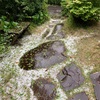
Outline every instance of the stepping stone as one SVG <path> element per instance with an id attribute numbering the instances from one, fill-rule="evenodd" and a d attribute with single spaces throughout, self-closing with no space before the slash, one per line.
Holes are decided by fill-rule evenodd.
<path id="1" fill-rule="evenodd" d="M 53 33 L 57 33 L 62 30 L 63 24 L 64 23 L 60 23 L 56 25 L 54 29 Z"/>
<path id="2" fill-rule="evenodd" d="M 61 16 L 61 9 L 62 11 L 61 6 L 53 5 L 49 5 L 48 8 L 49 15 L 52 17 L 60 18 Z"/>
<path id="3" fill-rule="evenodd" d="M 54 40 L 61 39 L 65 37 L 65 35 L 62 31 L 60 32 L 56 33 L 58 34 L 53 34 L 47 37 L 48 40 Z"/>
<path id="4" fill-rule="evenodd" d="M 20 67 L 26 70 L 40 68 L 47 68 L 54 65 L 54 64 L 61 63 L 61 62 L 66 60 L 66 58 L 67 58 L 65 54 L 66 50 L 64 43 L 65 42 L 59 41 L 52 41 L 44 43 L 33 49 L 27 52 L 21 57 L 19 65 Z"/>
<path id="5" fill-rule="evenodd" d="M 57 24 L 54 29 L 51 35 L 47 37 L 47 39 L 51 39 L 52 40 L 64 38 L 65 36 L 64 32 L 62 32 L 63 23 L 59 23 L 61 24 Z"/>
<path id="6" fill-rule="evenodd" d="M 38 81 L 37 79 L 33 85 L 32 84 L 32 89 L 34 92 L 35 96 L 37 96 L 38 100 L 54 100 L 56 95 L 55 85 L 48 80 L 42 79 L 38 79 Z"/>
<path id="7" fill-rule="evenodd" d="M 60 82 L 61 85 L 64 90 L 67 91 L 75 88 L 76 87 L 80 86 L 84 81 L 84 77 L 82 75 L 80 70 L 75 63 L 71 63 L 71 64 L 65 67 L 62 71 L 58 73 L 57 77 Z"/>
<path id="8" fill-rule="evenodd" d="M 80 92 L 82 93 L 77 94 L 73 97 L 70 99 L 68 100 L 89 100 L 88 97 L 85 92 Z"/>
<path id="9" fill-rule="evenodd" d="M 100 100 L 100 72 L 95 72 L 97 73 L 91 74 L 90 78 L 91 77 L 93 85 L 94 85 L 95 94 L 96 96 L 96 100 Z"/>

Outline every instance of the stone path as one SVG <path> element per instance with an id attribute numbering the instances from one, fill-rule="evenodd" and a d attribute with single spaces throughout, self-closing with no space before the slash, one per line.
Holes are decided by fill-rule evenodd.
<path id="1" fill-rule="evenodd" d="M 2 82 L 0 81 L 0 88 L 4 86 L 5 95 L 2 96 L 0 92 L 0 100 L 10 100 L 13 98 L 16 100 L 100 100 L 100 73 L 98 72 L 90 75 L 90 71 L 82 68 L 82 67 L 78 66 L 74 59 L 70 57 L 76 53 L 75 44 L 77 42 L 75 41 L 85 37 L 74 37 L 72 36 L 66 37 L 62 30 L 63 22 L 64 21 L 60 19 L 52 20 L 51 18 L 49 25 L 47 25 L 45 30 L 43 30 L 43 33 L 39 34 L 35 34 L 28 36 L 24 37 L 20 40 L 22 44 L 22 46 L 14 47 L 12 47 L 11 52 L 11 54 L 9 54 L 2 60 L 0 70 L 0 74 L 2 73 L 2 77 L 3 75 L 11 77 L 9 78 L 11 79 L 4 81 L 5 76 L 3 79 L 0 75 L 0 79 Z M 91 93 L 93 90 L 89 87 L 91 86 L 93 87 L 94 84 L 94 91 L 93 94 Z M 18 76 L 13 72 L 12 68 L 15 68 L 16 72 Z M 91 80 L 87 80 L 87 77 L 91 77 Z M 10 74 L 8 74 L 8 70 L 11 69 Z M 3 69 L 6 69 L 6 67 L 10 68 L 8 69 L 3 71 Z M 94 92 L 95 92 L 96 97 L 92 97 L 94 96 Z M 11 66 L 10 67 L 6 66 L 7 65 Z M 6 84 L 4 83 L 7 82 Z"/>
<path id="2" fill-rule="evenodd" d="M 61 23 L 59 24 L 58 24 L 55 26 L 53 31 L 52 34 L 47 37 L 47 39 L 52 40 L 64 38 L 65 36 L 64 32 L 62 30 L 63 24 Z"/>
<path id="3" fill-rule="evenodd" d="M 57 18 L 61 17 L 61 7 L 56 5 L 57 6 L 50 5 L 48 8 L 50 16 L 52 17 L 56 17 Z"/>
<path id="4" fill-rule="evenodd" d="M 52 67 L 54 65 L 58 64 L 62 62 L 67 61 L 66 56 L 67 58 L 67 54 L 65 54 L 67 46 L 66 48 L 64 44 L 65 43 L 60 40 L 65 38 L 65 36 L 64 34 L 62 38 L 62 28 L 63 24 L 59 23 L 55 25 L 51 33 L 49 30 L 46 36 L 45 34 L 44 36 L 45 32 L 44 33 L 42 37 L 45 39 L 49 40 L 49 42 L 45 42 L 42 44 L 41 44 L 35 48 L 27 52 L 21 57 L 20 62 L 20 67 L 26 70 L 34 69 L 39 68 L 45 68 Z M 71 62 L 70 64 L 65 66 L 56 76 L 59 82 L 61 87 L 62 87 L 64 91 L 74 90 L 74 89 L 79 87 L 84 83 L 85 79 L 79 67 L 75 63 Z M 36 80 L 34 84 L 30 84 L 33 86 L 32 88 L 35 95 L 37 96 L 38 100 L 54 100 L 55 97 L 56 99 L 56 93 L 57 89 L 50 79 L 49 80 L 45 78 L 42 79 L 40 78 Z M 84 100 L 88 100 L 88 96 L 86 95 L 85 91 L 84 91 L 74 96 L 70 99 L 68 100 L 77 100 L 79 99 Z M 100 88 L 100 82 L 98 85 L 94 80 L 93 75 L 91 75 L 92 79 L 94 84 L 96 84 L 95 88 L 95 91 L 97 100 L 99 100 L 99 95 L 100 91 L 96 89 L 96 88 Z M 99 74 L 98 78 L 96 75 L 96 79 L 99 83 Z M 58 35 L 58 39 L 57 37 Z"/>

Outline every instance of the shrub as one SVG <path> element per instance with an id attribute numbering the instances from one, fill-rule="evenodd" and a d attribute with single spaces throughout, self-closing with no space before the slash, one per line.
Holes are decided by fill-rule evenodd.
<path id="1" fill-rule="evenodd" d="M 97 21 L 98 19 L 99 21 L 100 13 L 100 8 L 99 7 L 95 7 L 92 3 L 93 2 L 89 2 L 88 0 L 73 0 L 72 2 L 68 3 L 65 9 L 74 17 L 80 19 L 84 21 L 93 20 Z"/>
<path id="2" fill-rule="evenodd" d="M 46 8 L 47 9 L 45 0 L 9 0 L 9 3 L 8 0 L 1 0 L 0 3 L 0 18 L 1 16 L 5 16 L 9 19 L 8 20 L 12 21 L 11 20 L 15 21 L 24 20 L 32 19 L 33 17 L 34 16 L 39 15 L 38 20 L 40 20 L 40 21 L 45 19 L 46 20 L 48 16 L 47 17 L 47 12 Z M 41 16 L 43 17 L 41 20 Z M 41 13 L 43 14 L 40 14 Z"/>
<path id="3" fill-rule="evenodd" d="M 9 45 L 8 47 L 7 43 L 9 39 L 9 35 L 6 33 L 2 34 L 4 33 L 0 32 L 0 54 L 5 53 L 3 52 L 8 52 L 9 48 Z"/>
<path id="4" fill-rule="evenodd" d="M 62 0 L 61 4 L 62 8 L 62 15 L 64 16 L 68 16 L 68 10 L 67 6 L 68 4 L 67 0 Z"/>
<path id="5" fill-rule="evenodd" d="M 9 30 L 10 29 L 15 27 L 19 24 L 16 22 L 12 21 L 8 22 L 10 21 L 7 21 L 7 17 L 6 16 L 2 16 L 0 19 L 0 30 L 2 30 L 7 33 Z"/>
<path id="6" fill-rule="evenodd" d="M 94 7 L 100 7 L 100 0 L 89 0 L 87 1 L 92 3 Z"/>

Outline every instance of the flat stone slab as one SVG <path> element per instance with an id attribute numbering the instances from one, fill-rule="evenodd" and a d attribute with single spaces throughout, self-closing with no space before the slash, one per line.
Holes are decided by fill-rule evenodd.
<path id="1" fill-rule="evenodd" d="M 97 73 L 91 74 L 90 78 L 91 77 L 93 85 L 94 85 L 95 94 L 96 96 L 96 100 L 100 100 L 100 72 L 95 72 Z"/>
<path id="2" fill-rule="evenodd" d="M 43 79 L 39 79 L 37 80 L 36 80 L 34 84 L 31 86 L 33 91 L 34 91 L 35 96 L 37 96 L 38 100 L 54 100 L 56 95 L 55 85 L 51 82 L 48 80 Z"/>
<path id="3" fill-rule="evenodd" d="M 59 23 L 61 24 L 58 24 L 55 26 L 53 31 L 51 35 L 46 38 L 48 39 L 55 40 L 56 39 L 60 39 L 65 37 L 65 33 L 62 31 L 63 23 Z"/>
<path id="4" fill-rule="evenodd" d="M 57 33 L 62 30 L 63 24 L 64 23 L 60 23 L 55 26 L 53 34 L 56 33 Z"/>
<path id="5" fill-rule="evenodd" d="M 88 97 L 85 92 L 80 92 L 82 93 L 77 94 L 73 97 L 70 99 L 68 100 L 89 100 Z"/>
<path id="6" fill-rule="evenodd" d="M 64 90 L 67 91 L 75 88 L 76 87 L 80 86 L 80 83 L 81 85 L 84 81 L 84 77 L 82 75 L 80 70 L 75 63 L 71 63 L 71 64 L 65 67 L 62 71 L 58 73 L 57 77 L 60 82 L 61 85 Z"/>
<path id="7" fill-rule="evenodd" d="M 61 31 L 56 34 L 53 34 L 47 37 L 48 40 L 52 40 L 61 39 L 65 37 L 65 36 L 64 32 Z"/>
<path id="8" fill-rule="evenodd" d="M 44 43 L 33 49 L 27 52 L 21 57 L 19 65 L 20 67 L 26 70 L 40 68 L 47 68 L 53 65 L 61 62 L 66 60 L 66 58 L 67 58 L 65 53 L 66 51 L 66 49 L 63 41 L 59 41 L 59 40 L 57 41 L 52 41 Z"/>
<path id="9" fill-rule="evenodd" d="M 60 6 L 54 5 L 49 5 L 48 7 L 49 15 L 52 17 L 61 17 L 61 13 L 62 9 Z"/>

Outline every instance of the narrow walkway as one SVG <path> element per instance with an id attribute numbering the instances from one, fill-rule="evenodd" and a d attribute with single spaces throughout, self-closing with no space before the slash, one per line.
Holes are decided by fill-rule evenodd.
<path id="1" fill-rule="evenodd" d="M 95 100 L 94 94 L 93 85 L 89 77 L 90 74 L 93 70 L 93 66 L 81 65 L 83 66 L 78 66 L 77 63 L 79 64 L 75 58 L 74 57 L 77 53 L 77 45 L 82 39 L 91 37 L 91 35 L 83 35 L 79 36 L 69 35 L 64 35 L 64 37 L 55 38 L 47 38 L 52 35 L 53 36 L 53 37 L 57 35 L 57 34 L 53 35 L 52 34 L 56 25 L 63 23 L 63 20 L 59 19 L 51 19 L 50 21 L 42 26 L 40 26 L 38 30 L 42 28 L 42 32 L 31 33 L 33 34 L 26 36 L 25 36 L 21 39 L 20 40 L 21 46 L 12 46 L 10 53 L 5 56 L 7 57 L 4 57 L 0 64 L 0 88 L 2 88 L 2 94 L 0 91 L 0 100 L 11 100 L 11 98 L 15 100 L 37 100 L 37 98 L 33 88 L 31 88 L 32 84 L 32 83 L 36 82 L 37 79 L 41 78 L 45 79 L 49 79 L 47 82 L 46 80 L 47 84 L 49 81 L 53 84 L 55 85 L 56 91 L 56 96 L 55 100 L 66 100 L 70 97 L 74 96 L 74 99 L 75 100 L 78 98 L 79 100 L 81 96 L 82 97 L 87 98 L 82 100 L 91 100 Z M 48 68 L 35 69 L 31 70 L 25 70 L 21 68 L 20 67 L 19 65 L 20 59 L 25 53 L 37 47 L 46 42 L 54 41 L 57 40 L 64 42 L 65 46 L 65 48 L 68 50 L 64 53 L 68 55 L 68 59 L 59 63 L 52 65 Z M 44 34 L 49 28 L 49 33 L 45 38 Z M 56 48 L 54 44 L 53 49 L 56 49 L 57 53 L 59 52 L 59 49 Z M 95 76 L 93 74 L 91 77 L 94 83 L 93 77 Z M 58 34 L 63 33 L 60 31 L 60 33 L 57 31 Z M 99 81 L 100 81 L 100 78 L 97 77 Z M 98 91 L 95 93 L 98 94 Z M 72 63 L 75 62 L 75 64 Z M 70 91 L 70 92 L 68 91 L 69 89 Z M 87 93 L 88 95 L 88 96 L 86 95 Z M 73 99 L 69 99 L 72 100 L 74 100 Z M 76 87 L 77 85 L 77 89 Z"/>

